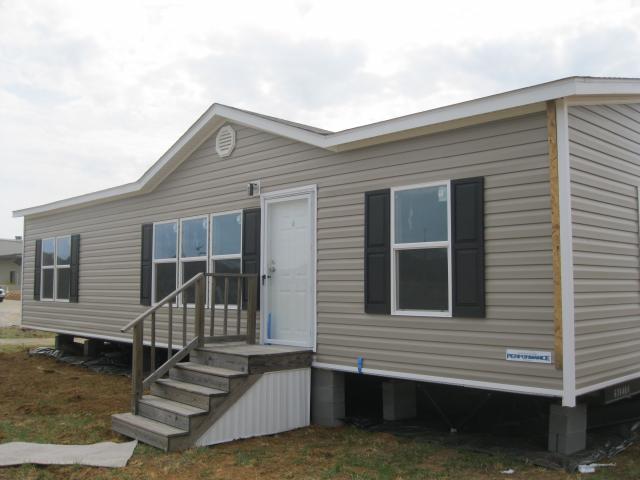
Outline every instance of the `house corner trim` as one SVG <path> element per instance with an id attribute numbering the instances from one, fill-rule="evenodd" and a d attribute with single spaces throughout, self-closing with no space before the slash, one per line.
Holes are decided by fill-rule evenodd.
<path id="1" fill-rule="evenodd" d="M 566 99 L 562 98 L 555 101 L 555 112 L 557 143 L 557 196 L 559 231 L 557 235 L 559 242 L 559 298 L 561 302 L 560 311 L 561 340 L 562 348 L 561 362 L 563 379 L 563 391 L 562 406 L 572 407 L 576 406 L 575 338 L 574 301 L 573 247 L 570 171 L 569 133 L 568 116 L 568 105 Z M 555 255 L 554 251 L 554 301 L 556 292 L 556 278 Z"/>

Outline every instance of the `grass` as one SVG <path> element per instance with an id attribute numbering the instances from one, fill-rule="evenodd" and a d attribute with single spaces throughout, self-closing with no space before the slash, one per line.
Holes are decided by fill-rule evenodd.
<path id="1" fill-rule="evenodd" d="M 18 327 L 13 326 L 7 327 L 0 328 L 0 339 L 19 338 L 52 338 L 56 335 L 54 333 L 34 330 L 24 329 Z"/>
<path id="2" fill-rule="evenodd" d="M 439 444 L 398 438 L 388 434 L 367 432 L 353 427 L 335 428 L 308 427 L 279 435 L 249 439 L 212 447 L 191 449 L 185 452 L 166 454 L 140 443 L 127 467 L 122 469 L 104 469 L 76 466 L 55 466 L 41 467 L 30 465 L 0 469 L 0 479 L 70 479 L 74 480 L 131 479 L 306 479 L 366 480 L 471 479 L 577 479 L 582 477 L 535 467 L 506 456 L 492 456 L 446 447 Z M 29 357 L 24 349 L 0 347 L 0 442 L 19 441 L 83 444 L 109 440 L 122 441 L 127 440 L 110 430 L 110 414 L 127 410 L 129 406 L 129 378 L 96 374 L 82 368 L 59 363 L 49 358 Z M 640 479 L 640 446 L 635 446 L 614 459 L 618 467 L 600 470 L 583 478 L 596 479 Z M 507 476 L 499 472 L 508 468 L 514 468 L 517 473 Z"/>

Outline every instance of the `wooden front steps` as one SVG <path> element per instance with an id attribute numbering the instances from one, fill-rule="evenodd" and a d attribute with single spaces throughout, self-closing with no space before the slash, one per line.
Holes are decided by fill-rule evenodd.
<path id="1" fill-rule="evenodd" d="M 144 395 L 136 402 L 137 412 L 112 415 L 112 427 L 114 431 L 167 451 L 174 451 L 189 448 L 209 429 L 256 383 L 263 374 L 270 372 L 307 368 L 311 366 L 311 350 L 297 348 L 265 345 L 248 345 L 244 343 L 216 343 L 192 350 L 189 362 L 177 363 L 168 373 L 168 377 L 158 379 L 150 385 L 150 395 Z"/>

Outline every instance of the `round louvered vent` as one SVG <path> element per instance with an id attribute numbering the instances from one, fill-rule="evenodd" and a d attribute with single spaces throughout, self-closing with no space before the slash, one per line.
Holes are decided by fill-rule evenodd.
<path id="1" fill-rule="evenodd" d="M 229 156 L 232 152 L 235 146 L 236 141 L 236 137 L 235 130 L 230 126 L 228 125 L 221 128 L 218 132 L 216 139 L 216 150 L 217 154 L 221 157 L 225 157 Z"/>

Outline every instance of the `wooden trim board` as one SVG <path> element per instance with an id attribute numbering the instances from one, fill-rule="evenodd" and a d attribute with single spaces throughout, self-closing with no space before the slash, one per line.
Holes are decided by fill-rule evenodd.
<path id="1" fill-rule="evenodd" d="M 562 316 L 562 290 L 561 283 L 562 279 L 561 264 L 560 241 L 560 217 L 559 194 L 558 153 L 557 133 L 556 104 L 554 100 L 547 102 L 547 123 L 550 169 L 550 189 L 551 207 L 552 241 L 553 285 L 554 311 L 554 355 L 555 367 L 562 370 L 563 362 L 563 339 Z"/>

